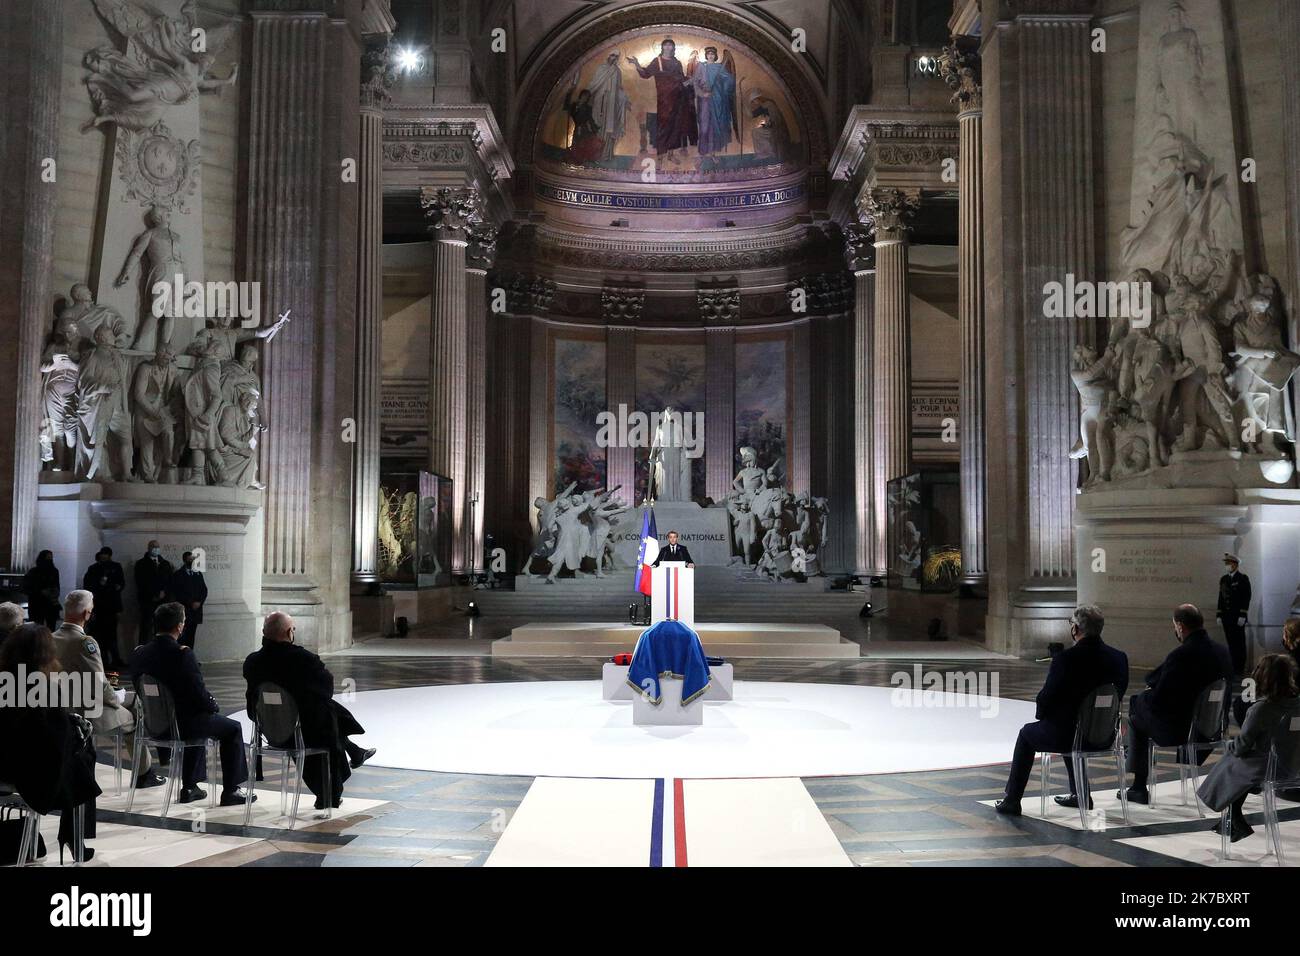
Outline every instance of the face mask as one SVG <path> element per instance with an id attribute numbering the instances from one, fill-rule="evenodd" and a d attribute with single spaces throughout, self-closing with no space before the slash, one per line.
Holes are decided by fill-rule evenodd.
<path id="1" fill-rule="evenodd" d="M 150 548 L 148 554 L 153 557 L 158 557 L 160 554 L 160 548 Z"/>

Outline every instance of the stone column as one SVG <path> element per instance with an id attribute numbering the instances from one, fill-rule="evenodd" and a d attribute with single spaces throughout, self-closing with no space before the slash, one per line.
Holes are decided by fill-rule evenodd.
<path id="1" fill-rule="evenodd" d="M 856 576 L 877 576 L 884 573 L 884 546 L 877 533 L 874 468 L 874 412 L 873 363 L 875 271 L 875 252 L 869 228 L 861 223 L 848 224 L 845 230 L 847 264 L 854 277 L 852 376 L 854 384 L 854 425 L 853 429 L 854 473 L 855 550 L 851 557 Z"/>
<path id="2" fill-rule="evenodd" d="M 269 429 L 260 453 L 266 495 L 263 606 L 288 609 L 298 619 L 300 640 L 315 649 L 342 648 L 351 642 L 349 595 L 352 561 L 350 547 L 340 547 L 332 535 L 351 525 L 352 445 L 341 441 L 342 421 L 355 415 L 354 365 L 337 359 L 356 348 L 358 191 L 340 177 L 340 157 L 355 156 L 360 139 L 359 102 L 361 52 L 355 23 L 319 10 L 284 11 L 277 0 L 254 0 L 249 55 L 245 278 L 261 283 L 263 308 L 268 314 L 291 310 L 291 321 L 265 349 L 263 414 Z"/>
<path id="3" fill-rule="evenodd" d="M 1284 156 L 1295 157 L 1300 149 L 1300 60 L 1292 54 L 1300 45 L 1300 4 L 1282 2 L 1279 6 L 1279 38 L 1282 51 L 1282 73 Z M 1292 161 L 1284 164 L 1287 210 L 1286 218 L 1287 260 L 1290 282 L 1287 288 L 1290 317 L 1289 344 L 1293 350 L 1300 344 L 1300 164 Z M 1300 377 L 1293 377 L 1291 394 L 1294 409 L 1300 411 Z M 1292 605 L 1291 614 L 1300 614 L 1300 582 Z M 1300 449 L 1293 448 L 1293 452 L 1300 462 Z"/>
<path id="4" fill-rule="evenodd" d="M 984 305 L 982 177 L 982 101 L 977 37 L 955 37 L 940 59 L 940 71 L 954 92 L 953 99 L 958 108 L 959 138 L 959 277 L 958 310 L 962 342 L 962 358 L 959 397 L 960 460 L 962 518 L 961 537 L 963 584 L 982 589 L 987 584 L 986 517 L 986 438 L 984 404 Z"/>
<path id="5" fill-rule="evenodd" d="M 467 572 L 483 568 L 486 455 L 487 274 L 495 252 L 496 230 L 483 222 L 472 222 L 468 230 L 466 289 L 467 293 L 466 359 L 466 490 L 465 497 L 466 519 L 464 552 Z"/>
<path id="6" fill-rule="evenodd" d="M 1300 3 L 1279 3 L 1279 38 L 1282 51 L 1282 72 L 1284 155 L 1294 158 L 1300 148 L 1300 59 L 1293 54 L 1300 46 Z M 1289 344 L 1295 350 L 1300 343 L 1300 163 L 1291 161 L 1284 164 L 1287 209 L 1286 224 L 1288 272 L 1290 276 L 1288 295 L 1290 317 Z M 1295 408 L 1300 413 L 1300 376 L 1292 376 L 1292 397 Z M 1300 594 L 1296 603 L 1300 608 Z"/>
<path id="7" fill-rule="evenodd" d="M 877 564 L 884 569 L 887 520 L 887 482 L 907 474 L 911 467 L 911 426 L 910 311 L 908 281 L 908 222 L 920 204 L 917 199 L 896 189 L 873 189 L 864 205 L 864 217 L 873 228 L 876 265 L 874 299 L 875 315 L 872 350 L 872 392 L 875 409 L 873 463 L 873 495 Z"/>
<path id="8" fill-rule="evenodd" d="M 467 229 L 478 210 L 478 197 L 475 188 L 424 188 L 420 201 L 427 218 L 434 248 L 434 288 L 431 318 L 429 428 L 429 471 L 452 481 L 452 575 L 464 574 L 468 567 L 466 537 L 468 477 L 467 468 L 467 411 L 468 385 L 466 367 L 468 346 L 466 272 Z"/>
<path id="9" fill-rule="evenodd" d="M 367 75 L 361 91 L 360 134 L 358 162 L 358 182 L 357 317 L 354 384 L 356 427 L 352 477 L 352 582 L 362 584 L 377 581 L 377 545 L 380 473 L 380 389 L 382 373 L 381 341 L 383 284 L 382 149 L 383 107 L 388 98 L 385 81 L 387 51 L 383 48 L 370 48 L 362 61 Z"/>
<path id="10" fill-rule="evenodd" d="M 811 485 L 812 430 L 811 339 L 810 318 L 794 324 L 791 330 L 791 349 L 792 373 L 790 377 L 792 413 L 791 434 L 787 439 L 787 486 L 797 494 L 808 491 Z M 809 280 L 805 278 L 802 282 L 806 288 Z"/>
<path id="11" fill-rule="evenodd" d="M 39 434 L 42 419 L 40 361 L 44 335 L 53 324 L 49 304 L 52 269 L 53 228 L 57 202 L 56 183 L 45 178 L 53 171 L 47 162 L 56 160 L 62 86 L 64 4 L 40 0 L 10 0 L 0 5 L 0 49 L 5 75 L 0 90 L 0 165 L 5 174 L 0 196 L 0 325 L 6 332 L 0 339 L 0 398 L 0 566 L 17 571 L 28 568 L 39 546 L 33 539 L 40 467 Z"/>
<path id="12" fill-rule="evenodd" d="M 1076 600 L 1074 517 L 1077 466 L 1068 456 L 1078 433 L 1078 400 L 1070 378 L 1072 349 L 1079 342 L 1094 342 L 1093 320 L 1045 318 L 1042 293 L 1046 282 L 1063 282 L 1069 273 L 1084 282 L 1096 279 L 1095 167 L 1092 122 L 1095 112 L 1091 36 L 1096 0 L 1037 0 L 1032 4 L 990 4 L 981 52 L 984 124 L 983 227 L 987 312 L 999 319 L 986 325 L 987 524 L 998 533 L 988 535 L 989 613 L 986 631 L 990 647 L 1016 654 L 1034 654 L 1062 635 L 1062 624 Z"/>
<path id="13" fill-rule="evenodd" d="M 550 427 L 553 410 L 552 386 L 553 370 L 553 357 L 550 346 L 549 324 L 533 315 L 520 331 L 530 330 L 531 347 L 527 354 L 530 365 L 529 383 L 528 426 L 529 443 L 528 494 L 529 519 L 533 532 L 537 531 L 537 512 L 532 503 L 539 497 L 553 499 L 560 489 L 555 486 L 555 465 L 550 448 Z"/>
<path id="14" fill-rule="evenodd" d="M 618 420 L 620 405 L 630 414 L 635 408 L 636 330 L 630 326 L 608 325 L 606 329 L 606 407 Z M 606 488 L 622 487 L 618 493 L 627 502 L 635 504 L 635 449 L 629 445 L 613 444 L 606 448 Z"/>
<path id="15" fill-rule="evenodd" d="M 731 491 L 736 470 L 735 407 L 735 326 L 711 326 L 706 328 L 706 403 L 705 416 L 706 495 L 716 502 L 721 502 Z"/>

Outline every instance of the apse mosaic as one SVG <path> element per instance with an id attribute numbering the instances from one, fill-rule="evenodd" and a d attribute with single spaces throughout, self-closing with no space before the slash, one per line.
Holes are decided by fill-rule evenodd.
<path id="1" fill-rule="evenodd" d="M 606 471 L 606 453 L 596 443 L 598 414 L 606 409 L 605 384 L 605 346 L 603 340 L 576 338 L 555 338 L 554 343 L 554 416 L 553 445 L 555 452 L 555 491 L 576 481 L 578 490 L 590 490 L 604 487 Z"/>
<path id="2" fill-rule="evenodd" d="M 658 27 L 630 32 L 608 42 L 564 74 L 549 97 L 539 129 L 538 165 L 568 171 L 579 169 L 590 179 L 644 183 L 645 158 L 655 158 L 655 182 L 726 182 L 782 176 L 804 165 L 805 145 L 798 118 L 774 72 L 743 45 L 712 31 Z"/>

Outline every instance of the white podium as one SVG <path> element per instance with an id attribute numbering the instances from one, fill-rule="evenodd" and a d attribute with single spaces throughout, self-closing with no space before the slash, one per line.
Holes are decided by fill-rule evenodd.
<path id="1" fill-rule="evenodd" d="M 694 614 L 694 569 L 687 567 L 685 562 L 665 562 L 651 569 L 651 624 L 656 624 L 664 620 L 676 620 L 693 629 L 695 625 Z"/>

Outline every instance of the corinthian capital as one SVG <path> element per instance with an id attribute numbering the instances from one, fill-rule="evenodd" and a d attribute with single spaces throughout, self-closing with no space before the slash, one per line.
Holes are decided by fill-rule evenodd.
<path id="1" fill-rule="evenodd" d="M 396 81 L 396 72 L 393 67 L 389 45 L 386 43 L 367 46 L 362 55 L 360 102 L 362 109 L 383 110 L 392 99 L 389 91 Z"/>
<path id="2" fill-rule="evenodd" d="M 865 223 L 851 223 L 844 228 L 845 256 L 849 270 L 855 273 L 872 269 L 875 265 L 875 251 L 872 231 Z"/>
<path id="3" fill-rule="evenodd" d="M 919 197 L 895 188 L 873 189 L 861 204 L 860 219 L 874 235 L 876 244 L 905 239 L 912 219 L 920 207 Z"/>
<path id="4" fill-rule="evenodd" d="M 950 44 L 944 48 L 938 62 L 939 73 L 953 92 L 952 101 L 957 105 L 959 113 L 980 109 L 982 105 L 982 86 L 981 65 L 977 37 L 954 36 Z"/>
<path id="5" fill-rule="evenodd" d="M 486 271 L 492 267 L 495 255 L 498 230 L 487 222 L 480 219 L 472 219 L 465 228 L 468 241 L 466 256 L 468 268 Z"/>
<path id="6" fill-rule="evenodd" d="M 457 188 L 441 187 L 423 187 L 420 197 L 421 207 L 428 221 L 431 235 L 437 240 L 469 242 L 468 230 L 473 221 L 478 220 L 480 203 L 477 187 L 470 186 Z"/>

